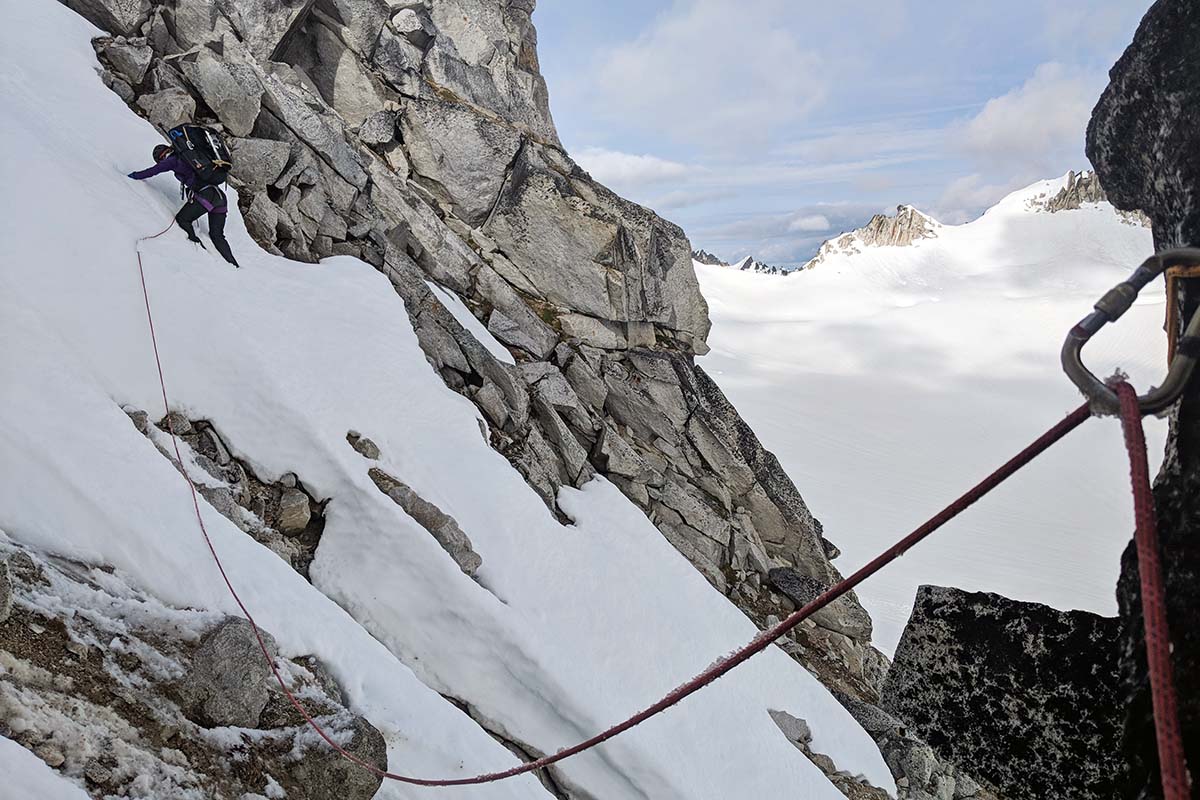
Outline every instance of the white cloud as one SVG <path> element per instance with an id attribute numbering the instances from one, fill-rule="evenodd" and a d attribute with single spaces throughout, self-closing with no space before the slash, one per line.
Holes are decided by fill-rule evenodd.
<path id="1" fill-rule="evenodd" d="M 1015 179 L 999 183 L 989 183 L 982 175 L 975 173 L 955 179 L 945 189 L 935 208 L 930 212 L 937 220 L 949 224 L 959 224 L 969 221 L 1011 192 L 1030 182 L 1022 179 Z"/>
<path id="2" fill-rule="evenodd" d="M 960 142 L 966 152 L 989 166 L 1008 169 L 1030 178 L 1060 173 L 1077 166 L 1082 154 L 1085 131 L 1091 111 L 1105 83 L 1104 76 L 1071 69 L 1056 63 L 1047 63 L 1039 66 L 1023 85 L 1001 96 L 989 100 L 981 111 L 960 128 Z"/>
<path id="3" fill-rule="evenodd" d="M 574 159 L 595 178 L 604 184 L 619 187 L 639 186 L 681 180 L 694 173 L 697 168 L 678 162 L 647 154 L 637 155 L 596 147 L 587 147 L 573 154 Z"/>
<path id="4" fill-rule="evenodd" d="M 820 213 L 815 215 L 805 215 L 796 217 L 788 224 L 787 229 L 790 231 L 826 231 L 831 227 L 828 218 Z"/>
<path id="5" fill-rule="evenodd" d="M 789 0 L 761 0 L 752 4 L 736 0 L 678 0 L 635 40 L 614 46 L 603 54 L 596 72 L 597 101 L 608 115 L 619 116 L 623 125 L 643 128 L 678 140 L 714 144 L 763 142 L 793 123 L 821 98 L 825 90 L 817 56 L 802 45 L 799 35 L 789 27 L 797 10 Z"/>

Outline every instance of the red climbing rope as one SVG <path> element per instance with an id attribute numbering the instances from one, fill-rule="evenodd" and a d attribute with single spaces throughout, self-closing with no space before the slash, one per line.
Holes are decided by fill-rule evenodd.
<path id="1" fill-rule="evenodd" d="M 1189 779 L 1178 716 L 1171 658 L 1171 645 L 1168 627 L 1154 500 L 1150 483 L 1142 416 L 1136 392 L 1127 382 L 1122 381 L 1114 386 L 1120 401 L 1120 413 L 1130 464 L 1136 523 L 1135 534 L 1147 657 L 1157 744 L 1164 800 L 1187 800 L 1190 796 Z"/>
<path id="2" fill-rule="evenodd" d="M 190 489 L 196 517 L 207 546 L 229 592 L 252 627 L 260 647 L 284 695 L 317 734 L 341 756 L 381 778 L 419 786 L 442 787 L 490 783 L 542 769 L 598 745 L 668 709 L 713 682 L 762 651 L 818 611 L 836 600 L 951 520 L 1090 417 L 1088 404 L 1080 406 L 990 475 L 879 556 L 743 646 L 643 710 L 585 741 L 507 770 L 462 778 L 424 779 L 387 772 L 345 750 L 316 722 L 287 686 L 266 645 L 260 629 L 229 579 L 205 526 L 195 485 L 187 474 L 170 415 L 170 407 L 155 332 L 139 243 L 165 234 L 168 229 L 138 240 L 138 266 L 167 422 L 180 471 Z M 1135 458 L 1135 494 L 1139 499 L 1139 553 L 1142 547 L 1143 515 L 1149 519 L 1149 538 L 1153 540 L 1153 506 L 1145 507 L 1148 486 L 1144 441 L 1141 437 L 1140 416 L 1134 394 L 1133 411 L 1141 453 L 1141 479 L 1147 489 L 1139 496 L 1137 466 Z M 1169 661 L 1164 671 L 1156 657 L 1152 662 L 1152 685 L 1155 690 L 1155 714 L 1159 718 L 1160 695 L 1158 687 L 1164 682 L 1170 687 Z M 1165 654 L 1166 641 L 1165 619 L 1156 618 L 1153 629 L 1147 613 L 1147 639 Z M 1143 567 L 1143 597 L 1156 597 L 1158 613 L 1162 614 L 1161 579 L 1147 590 L 1147 568 Z M 1186 794 L 1186 770 L 1178 784 L 1181 794 L 1167 794 L 1167 800 L 1182 800 Z M 1173 745 L 1183 762 L 1176 721 Z M 1169 696 L 1169 712 L 1174 719 L 1174 693 Z M 1154 562 L 1153 575 L 1158 576 L 1157 556 L 1151 546 Z M 1162 748 L 1165 737 L 1160 722 L 1159 743 Z M 1167 770 L 1164 766 L 1164 786 L 1167 781 Z"/>

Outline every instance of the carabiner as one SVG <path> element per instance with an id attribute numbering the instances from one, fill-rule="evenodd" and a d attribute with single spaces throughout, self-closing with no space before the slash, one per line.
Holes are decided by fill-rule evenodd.
<path id="1" fill-rule="evenodd" d="M 1119 401 L 1115 391 L 1094 375 L 1083 363 L 1081 357 L 1082 347 L 1106 324 L 1120 318 L 1132 305 L 1141 289 L 1161 273 L 1172 267 L 1189 264 L 1200 264 L 1200 248 L 1178 248 L 1161 252 L 1145 260 L 1128 279 L 1107 292 L 1094 306 L 1094 311 L 1070 330 L 1061 352 L 1062 366 L 1067 375 L 1088 400 L 1094 415 L 1113 415 L 1119 412 Z M 1138 398 L 1140 408 L 1144 414 L 1162 414 L 1175 403 L 1192 375 L 1200 355 L 1200 309 L 1191 318 L 1183 332 L 1163 383 Z"/>

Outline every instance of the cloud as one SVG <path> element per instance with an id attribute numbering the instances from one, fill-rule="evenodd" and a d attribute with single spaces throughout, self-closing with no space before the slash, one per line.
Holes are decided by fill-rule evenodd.
<path id="1" fill-rule="evenodd" d="M 1007 169 L 1029 178 L 1061 173 L 1078 165 L 1082 155 L 1085 131 L 1091 110 L 1105 83 L 1104 76 L 1069 68 L 1057 63 L 1047 63 L 1039 66 L 1023 85 L 1001 96 L 989 100 L 978 114 L 959 128 L 958 137 L 961 147 L 968 155 L 995 169 Z"/>
<path id="2" fill-rule="evenodd" d="M 988 182 L 981 174 L 973 173 L 956 179 L 947 185 L 931 214 L 939 221 L 948 224 L 960 224 L 969 221 L 1013 191 L 1031 182 L 1020 178 L 996 183 Z"/>
<path id="3" fill-rule="evenodd" d="M 820 59 L 802 44 L 799 33 L 788 26 L 795 16 L 794 4 L 785 0 L 761 0 L 752 4 L 734 0 L 677 0 L 635 39 L 604 50 L 596 67 L 595 86 L 601 109 L 623 124 L 703 146 L 766 142 L 796 121 L 824 96 L 826 89 L 820 70 Z"/>
<path id="4" fill-rule="evenodd" d="M 797 216 L 788 224 L 787 231 L 827 231 L 830 227 L 830 223 L 827 217 L 821 214 Z"/>
<path id="5" fill-rule="evenodd" d="M 681 180 L 697 170 L 689 165 L 647 154 L 639 155 L 596 147 L 587 147 L 573 154 L 574 159 L 595 178 L 606 185 L 622 187 L 646 185 Z"/>

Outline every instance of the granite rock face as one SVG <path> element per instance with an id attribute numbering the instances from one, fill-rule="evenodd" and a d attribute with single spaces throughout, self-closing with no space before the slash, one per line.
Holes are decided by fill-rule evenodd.
<path id="1" fill-rule="evenodd" d="M 1156 249 L 1200 245 L 1200 49 L 1200 6 L 1190 0 L 1159 0 L 1146 13 L 1129 47 L 1110 71 L 1110 81 L 1093 112 L 1087 135 L 1087 152 L 1115 207 L 1142 210 L 1151 219 Z M 1193 378 L 1170 416 L 1170 429 L 1164 462 L 1154 487 L 1180 722 L 1194 783 L 1200 763 L 1200 631 L 1194 623 L 1200 602 L 1200 394 L 1200 380 Z M 1129 765 L 1130 780 L 1121 797 L 1157 798 L 1162 796 L 1147 674 L 1136 552 L 1131 542 L 1123 556 L 1117 595 L 1122 625 L 1120 644 L 1121 692 L 1117 702 L 1127 713 L 1122 753 Z M 1200 308 L 1200 280 L 1183 280 L 1174 312 L 1187 319 Z"/>
<path id="2" fill-rule="evenodd" d="M 922 585 L 883 688 L 881 704 L 944 757 L 989 784 L 1003 797 L 1112 798 L 1123 777 L 1124 763 L 1119 751 L 1121 716 L 1117 655 L 1119 621 L 1079 611 L 1062 612 L 1040 605 L 1009 600 L 998 595 Z"/>

